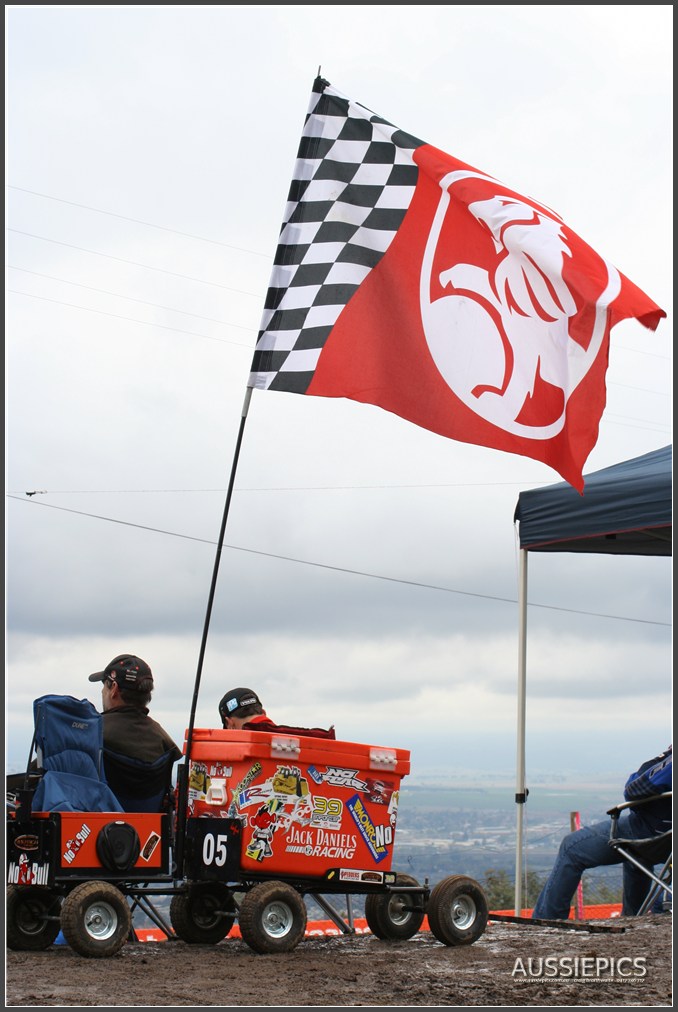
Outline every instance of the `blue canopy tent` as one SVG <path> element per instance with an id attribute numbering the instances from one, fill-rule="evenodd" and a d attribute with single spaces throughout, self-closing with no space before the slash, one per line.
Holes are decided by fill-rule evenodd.
<path id="1" fill-rule="evenodd" d="M 514 515 L 520 546 L 518 725 L 516 796 L 518 818 L 516 858 L 515 913 L 520 916 L 522 905 L 522 852 L 524 803 L 526 799 L 525 772 L 526 621 L 527 601 L 527 552 L 556 552 L 672 556 L 672 445 L 668 446 L 586 475 L 583 496 L 565 482 L 526 491 L 520 493 Z"/>
<path id="2" fill-rule="evenodd" d="M 521 492 L 513 519 L 519 523 L 520 548 L 530 551 L 553 552 L 591 552 L 595 553 L 670 556 L 672 552 L 672 445 L 586 475 L 583 496 L 565 482 Z"/>

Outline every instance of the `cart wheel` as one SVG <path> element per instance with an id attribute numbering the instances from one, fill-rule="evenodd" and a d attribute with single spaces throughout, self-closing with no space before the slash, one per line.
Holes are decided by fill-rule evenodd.
<path id="1" fill-rule="evenodd" d="M 74 951 L 85 957 L 108 957 L 117 953 L 129 938 L 132 922 L 132 915 L 126 899 L 122 892 L 112 884 L 101 881 L 89 881 L 77 885 L 65 898 L 61 914 L 61 921 L 64 937 Z"/>
<path id="2" fill-rule="evenodd" d="M 241 904 L 238 921 L 242 938 L 257 953 L 280 953 L 292 951 L 304 937 L 307 919 L 307 912 L 303 899 L 291 885 L 279 881 L 260 882 L 246 893 Z"/>
<path id="3" fill-rule="evenodd" d="M 391 889 L 388 893 L 367 895 L 365 903 L 365 918 L 372 934 L 379 939 L 396 940 L 405 940 L 414 936 L 419 930 L 424 918 L 421 896 L 414 893 L 399 893 Z M 419 886 L 418 880 L 404 873 L 397 873 L 395 885 L 410 886 Z"/>
<path id="4" fill-rule="evenodd" d="M 14 884 L 7 887 L 6 918 L 6 943 L 9 948 L 15 950 L 44 950 L 54 942 L 60 931 L 60 919 L 61 895 L 45 887 L 20 887 Z"/>
<path id="5" fill-rule="evenodd" d="M 484 933 L 488 918 L 488 904 L 483 890 L 474 879 L 460 875 L 448 877 L 436 885 L 430 895 L 427 911 L 429 925 L 434 936 L 444 944 L 452 946 L 472 944 Z"/>
<path id="6" fill-rule="evenodd" d="M 187 892 L 174 895 L 170 905 L 170 918 L 172 926 L 180 939 L 188 943 L 207 944 L 214 944 L 224 939 L 229 933 L 236 919 L 237 908 L 231 891 L 223 884 L 214 882 L 209 884 L 189 885 Z"/>

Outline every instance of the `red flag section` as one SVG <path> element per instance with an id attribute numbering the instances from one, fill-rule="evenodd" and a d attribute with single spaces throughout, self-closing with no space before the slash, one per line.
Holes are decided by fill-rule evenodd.
<path id="1" fill-rule="evenodd" d="M 315 83 L 250 378 L 250 386 L 355 400 L 376 405 L 443 436 L 541 460 L 582 492 L 584 464 L 596 442 L 606 397 L 605 383 L 611 327 L 625 318 L 634 318 L 653 331 L 666 313 L 586 243 L 549 208 L 508 188 L 499 181 L 393 127 L 318 79 Z"/>

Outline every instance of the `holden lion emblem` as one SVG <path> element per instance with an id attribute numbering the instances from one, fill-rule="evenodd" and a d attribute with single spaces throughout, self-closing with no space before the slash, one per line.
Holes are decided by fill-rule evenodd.
<path id="1" fill-rule="evenodd" d="M 592 314 L 581 313 L 565 277 L 575 254 L 569 244 L 560 219 L 542 205 L 527 202 L 511 193 L 501 194 L 502 184 L 480 172 L 461 170 L 448 173 L 440 182 L 441 193 L 425 249 L 420 282 L 420 303 L 426 340 L 437 369 L 457 397 L 476 414 L 512 435 L 547 440 L 564 428 L 568 398 L 595 362 L 607 329 L 607 308 L 622 288 L 617 270 L 598 257 L 602 287 Z M 472 244 L 465 234 L 454 234 L 446 215 L 455 195 L 487 233 L 485 241 L 475 228 Z"/>

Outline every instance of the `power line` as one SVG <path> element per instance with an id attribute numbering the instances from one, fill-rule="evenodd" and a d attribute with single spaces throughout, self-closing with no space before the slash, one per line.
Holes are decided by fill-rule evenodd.
<path id="1" fill-rule="evenodd" d="M 636 391 L 662 396 L 670 396 L 670 392 L 666 391 L 658 391 L 618 382 L 609 382 L 607 386 L 616 386 Z"/>
<path id="2" fill-rule="evenodd" d="M 257 256 L 263 257 L 270 261 L 272 256 L 248 249 L 236 246 L 217 240 L 184 232 L 171 228 L 98 208 L 20 187 L 8 184 L 8 188 L 40 197 L 77 207 L 138 224 L 216 245 Z"/>
<path id="3" fill-rule="evenodd" d="M 501 486 L 543 485 L 551 483 L 546 481 L 541 482 L 512 481 L 508 482 L 478 482 L 387 484 L 371 485 L 286 486 L 260 487 L 236 487 L 233 492 L 330 491 L 361 490 L 425 489 L 494 487 Z M 225 493 L 227 488 L 179 489 L 54 489 L 23 492 L 24 495 L 31 496 L 37 494 L 107 494 L 184 493 Z M 20 491 L 8 490 L 7 495 L 22 495 Z"/>
<path id="4" fill-rule="evenodd" d="M 97 251 L 77 246 L 72 244 L 12 228 L 8 228 L 7 231 L 76 250 L 133 266 L 155 271 L 188 280 L 260 299 L 262 293 L 253 293 L 217 283 L 189 276 L 151 265 L 136 262 Z"/>
<path id="5" fill-rule="evenodd" d="M 638 424 L 639 420 L 627 422 L 617 421 L 610 418 L 603 417 L 601 420 L 601 425 L 605 423 L 611 425 L 615 425 L 637 429 L 641 429 L 645 431 L 662 433 L 670 431 L 668 426 L 664 425 L 660 422 L 654 422 L 650 420 L 643 420 L 647 423 L 642 426 Z"/>
<path id="6" fill-rule="evenodd" d="M 14 294 L 59 305 L 105 316 L 150 327 L 164 329 L 221 343 L 224 343 L 252 350 L 250 345 L 189 331 L 155 322 L 142 321 L 106 311 L 76 305 L 42 296 L 7 289 L 7 294 Z"/>
<path id="7" fill-rule="evenodd" d="M 362 571 L 290 557 L 224 543 L 223 548 L 276 559 L 302 565 L 410 586 L 514 605 L 518 603 L 516 599 L 465 591 Z M 217 545 L 215 541 L 103 516 L 45 503 L 8 496 L 14 500 L 103 521 L 204 544 Z M 592 617 L 627 621 L 644 624 L 670 627 L 670 623 L 599 613 L 529 602 L 529 606 L 543 609 Z"/>
<path id="8" fill-rule="evenodd" d="M 224 326 L 239 327 L 239 329 L 251 329 L 221 320 L 204 316 L 192 312 L 174 308 L 102 289 L 74 281 L 11 265 L 6 265 L 9 269 L 70 285 L 100 294 L 104 294 L 117 298 L 158 309 L 190 316 L 208 322 L 212 322 Z"/>

